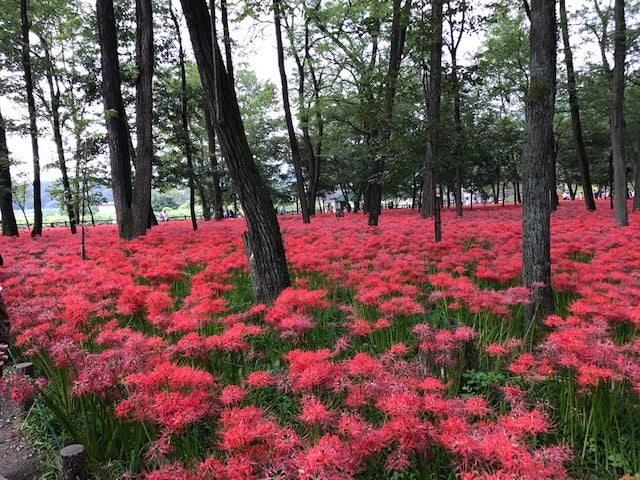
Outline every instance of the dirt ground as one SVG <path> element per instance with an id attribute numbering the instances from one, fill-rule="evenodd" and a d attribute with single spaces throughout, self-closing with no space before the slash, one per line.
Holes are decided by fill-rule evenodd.
<path id="1" fill-rule="evenodd" d="M 25 438 L 17 429 L 19 422 L 19 414 L 18 407 L 3 396 L 0 399 L 0 480 L 34 480 L 39 478 L 43 474 L 38 465 L 38 457 L 37 453 Z"/>

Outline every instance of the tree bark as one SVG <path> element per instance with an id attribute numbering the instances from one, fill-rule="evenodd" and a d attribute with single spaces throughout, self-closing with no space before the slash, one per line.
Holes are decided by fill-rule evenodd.
<path id="1" fill-rule="evenodd" d="M 62 190 L 62 196 L 69 221 L 70 231 L 73 234 L 77 233 L 76 225 L 78 216 L 73 197 L 66 162 L 62 134 L 60 110 L 60 101 L 61 95 L 57 77 L 54 72 L 49 46 L 43 37 L 39 35 L 41 45 L 44 51 L 46 64 L 46 76 L 51 99 L 50 104 L 50 112 L 53 133 L 61 176 Z"/>
<path id="2" fill-rule="evenodd" d="M 431 17 L 432 27 L 431 48 L 428 71 L 428 78 L 425 70 L 423 82 L 423 86 L 426 99 L 428 139 L 426 149 L 425 168 L 423 186 L 421 216 L 425 218 L 433 216 L 435 212 L 435 195 L 438 155 L 441 90 L 442 54 L 443 10 L 443 0 L 432 0 L 432 10 Z"/>
<path id="3" fill-rule="evenodd" d="M 577 158 L 581 173 L 582 183 L 585 205 L 587 210 L 594 211 L 596 210 L 590 174 L 589 164 L 582 132 L 582 127 L 576 85 L 576 75 L 574 70 L 572 50 L 570 44 L 566 6 L 566 0 L 559 0 L 562 36 L 564 49 L 565 63 L 567 71 L 567 86 L 572 124 L 572 129 Z"/>
<path id="4" fill-rule="evenodd" d="M 2 217 L 2 236 L 19 236 L 19 233 L 15 216 L 13 209 L 12 188 L 10 169 L 9 153 L 6 135 L 6 129 L 4 119 L 0 111 L 0 213 Z"/>
<path id="5" fill-rule="evenodd" d="M 280 0 L 273 0 L 273 5 L 278 64 L 281 83 L 281 91 L 286 124 L 289 140 L 296 181 L 298 196 L 301 200 L 301 207 L 303 223 L 307 224 L 310 223 L 310 217 L 302 170 L 300 149 L 294 128 L 288 90 L 289 90 L 284 60 L 284 50 L 283 46 L 281 26 L 282 6 Z"/>
<path id="6" fill-rule="evenodd" d="M 461 93 L 457 60 L 457 52 L 463 35 L 466 18 L 466 4 L 461 6 L 462 17 L 457 38 L 454 33 L 454 29 L 453 20 L 449 16 L 449 33 L 450 35 L 448 47 L 451 59 L 451 73 L 454 102 L 454 113 L 455 135 L 454 147 L 455 177 L 455 186 L 454 193 L 456 205 L 456 216 L 460 217 L 463 215 L 462 202 L 462 175 L 463 163 L 461 102 Z"/>
<path id="7" fill-rule="evenodd" d="M 34 175 L 33 184 L 34 220 L 33 228 L 31 232 L 31 236 L 37 236 L 42 234 L 43 221 L 41 191 L 40 166 L 40 160 L 38 140 L 37 117 L 37 113 L 35 104 L 33 78 L 31 65 L 29 33 L 30 33 L 30 23 L 28 17 L 28 11 L 27 0 L 20 0 L 22 44 L 22 53 L 21 57 L 25 81 L 29 119 L 29 129 L 31 141 L 33 160 L 33 171 Z"/>
<path id="8" fill-rule="evenodd" d="M 192 228 L 195 232 L 198 228 L 195 210 L 195 178 L 193 162 L 193 149 L 189 127 L 187 108 L 187 82 L 185 62 L 185 56 L 183 46 L 181 29 L 173 8 L 169 8 L 171 18 L 175 28 L 178 45 L 180 76 L 181 85 L 180 96 L 180 115 L 184 153 L 187 161 L 188 181 L 190 204 L 190 215 L 192 224 Z M 205 204 L 203 201 L 203 211 L 205 211 Z"/>
<path id="9" fill-rule="evenodd" d="M 233 88 L 235 85 L 234 69 L 232 59 L 231 39 L 229 26 L 228 21 L 228 17 L 227 0 L 221 0 L 221 18 L 223 29 L 223 43 L 225 47 L 226 70 L 232 86 Z"/>
<path id="10" fill-rule="evenodd" d="M 276 214 L 266 183 L 261 177 L 248 145 L 235 92 L 228 74 L 225 69 L 216 37 L 211 35 L 211 23 L 205 0 L 181 0 L 207 102 L 213 114 L 214 126 L 233 181 L 237 195 L 242 205 L 248 229 L 244 236 L 255 299 L 259 302 L 268 302 L 274 300 L 282 290 L 290 285 L 290 281 L 282 239 Z"/>
<path id="11" fill-rule="evenodd" d="M 136 159 L 135 164 L 136 168 L 133 189 L 132 200 L 133 238 L 144 235 L 150 226 L 149 220 L 151 208 L 151 188 L 153 153 L 153 96 L 152 87 L 154 64 L 152 0 L 136 0 L 136 18 L 137 22 L 136 39 L 136 56 L 138 71 L 138 75 L 136 87 L 136 120 L 137 138 Z"/>
<path id="12" fill-rule="evenodd" d="M 96 7 L 99 40 L 101 49 L 102 89 L 110 156 L 111 176 L 111 182 L 120 238 L 132 239 L 133 228 L 131 215 L 132 195 L 131 170 L 131 160 L 129 145 L 128 129 L 120 86 L 121 80 L 117 46 L 117 36 L 113 0 L 97 0 Z"/>
<path id="13" fill-rule="evenodd" d="M 614 215 L 617 224 L 621 226 L 629 225 L 627 206 L 627 177 L 624 144 L 624 95 L 626 44 L 625 5 L 624 0 L 615 0 L 614 9 L 615 23 L 614 46 L 613 91 L 612 110 L 612 157 L 614 183 L 613 187 Z"/>
<path id="14" fill-rule="evenodd" d="M 215 132 L 209 107 L 205 102 L 204 107 L 205 126 L 207 134 L 210 166 L 212 174 L 211 180 L 213 216 L 215 220 L 222 220 L 224 217 L 223 213 L 222 196 L 220 181 L 220 177 L 218 160 L 216 152 L 216 145 Z"/>
<path id="15" fill-rule="evenodd" d="M 310 77 L 313 89 L 313 98 L 316 106 L 315 110 L 316 136 L 315 144 L 311 142 L 311 137 L 309 131 L 309 120 L 307 111 L 302 111 L 302 102 L 301 105 L 301 126 L 303 133 L 303 138 L 308 151 L 309 188 L 307 194 L 307 202 L 309 206 L 310 215 L 314 213 L 314 199 L 316 198 L 321 175 L 321 164 L 322 145 L 324 130 L 324 119 L 321 111 L 319 107 L 320 101 L 320 85 L 310 53 L 310 48 L 308 36 L 308 19 L 305 25 L 305 63 L 308 63 Z M 304 96 L 303 77 L 300 82 L 299 90 L 301 100 Z M 304 74 L 303 68 L 300 73 Z"/>
<path id="16" fill-rule="evenodd" d="M 555 2 L 551 0 L 535 0 L 531 2 L 530 63 L 530 83 L 525 99 L 525 139 L 523 155 L 523 217 L 522 246 L 523 278 L 524 286 L 531 290 L 531 302 L 525 306 L 525 320 L 528 326 L 554 311 L 553 293 L 551 288 L 550 253 L 550 220 L 549 173 L 548 163 L 553 153 L 553 122 L 556 80 L 556 71 Z"/>
<path id="17" fill-rule="evenodd" d="M 380 129 L 380 136 L 384 145 L 388 144 L 392 134 L 393 113 L 395 97 L 397 89 L 397 82 L 403 53 L 411 6 L 411 0 L 407 0 L 403 6 L 401 0 L 393 0 L 393 13 L 391 29 L 389 62 L 384 85 L 384 108 L 382 121 Z M 382 177 L 384 173 L 385 165 L 384 155 L 377 151 L 373 164 L 372 179 L 370 186 L 370 207 L 368 225 L 377 227 L 382 199 Z"/>

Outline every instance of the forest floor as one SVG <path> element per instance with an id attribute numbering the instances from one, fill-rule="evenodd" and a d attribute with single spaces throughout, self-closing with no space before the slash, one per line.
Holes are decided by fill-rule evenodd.
<path id="1" fill-rule="evenodd" d="M 18 428 L 21 420 L 20 408 L 3 395 L 0 399 L 0 480 L 36 480 L 44 473 L 39 464 L 39 452 Z"/>

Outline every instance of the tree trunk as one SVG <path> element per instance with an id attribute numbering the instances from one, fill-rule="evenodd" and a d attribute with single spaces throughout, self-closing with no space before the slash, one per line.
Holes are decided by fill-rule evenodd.
<path id="1" fill-rule="evenodd" d="M 554 301 L 551 286 L 550 253 L 550 226 L 549 171 L 548 164 L 553 152 L 553 123 L 556 77 L 555 2 L 551 0 L 533 0 L 531 4 L 530 61 L 530 84 L 526 95 L 525 114 L 525 139 L 523 155 L 523 219 L 522 242 L 523 281 L 525 286 L 531 290 L 531 302 L 525 306 L 525 320 L 528 326 L 554 311 Z"/>
<path id="2" fill-rule="evenodd" d="M 615 22 L 614 49 L 613 89 L 612 112 L 612 155 L 614 186 L 613 190 L 614 198 L 614 212 L 616 223 L 621 226 L 629 225 L 627 206 L 627 177 L 624 144 L 624 95 L 626 44 L 625 5 L 624 0 L 615 0 L 614 9 Z"/>
<path id="3" fill-rule="evenodd" d="M 153 154 L 153 100 L 152 87 L 154 64 L 153 31 L 152 0 L 136 0 L 136 18 L 137 22 L 136 39 L 136 55 L 138 74 L 136 89 L 136 126 L 137 130 L 136 167 L 131 207 L 133 223 L 132 238 L 138 237 L 146 234 L 147 229 L 150 225 L 149 221 L 151 206 L 151 189 Z"/>
<path id="4" fill-rule="evenodd" d="M 288 90 L 288 84 L 284 60 L 284 51 L 282 38 L 281 23 L 282 8 L 280 0 L 273 0 L 273 5 L 279 73 L 281 82 L 281 92 L 285 117 L 295 175 L 298 196 L 301 200 L 301 207 L 303 223 L 307 224 L 310 223 L 310 217 L 302 170 L 300 149 L 294 128 Z"/>
<path id="5" fill-rule="evenodd" d="M 101 51 L 102 87 L 111 166 L 111 183 L 118 226 L 119 234 L 122 239 L 133 239 L 133 228 L 131 215 L 132 195 L 131 170 L 131 160 L 129 146 L 128 129 L 120 87 L 121 81 L 117 47 L 117 36 L 113 0 L 97 0 L 96 7 L 99 40 Z"/>
<path id="6" fill-rule="evenodd" d="M 181 83 L 180 100 L 180 115 L 184 153 L 187 161 L 188 179 L 190 206 L 190 212 L 192 228 L 195 232 L 198 228 L 195 210 L 195 176 L 193 162 L 193 149 L 189 127 L 187 108 L 187 80 L 185 64 L 185 57 L 180 26 L 176 15 L 170 6 L 170 15 L 175 28 L 178 45 L 180 76 Z M 203 202 L 203 211 L 205 210 L 205 206 Z"/>
<path id="7" fill-rule="evenodd" d="M 411 8 L 411 0 L 407 0 L 403 6 L 401 0 L 393 0 L 393 13 L 391 29 L 389 62 L 384 87 L 384 108 L 380 134 L 381 139 L 384 144 L 388 144 L 392 134 L 392 129 L 394 102 L 397 89 L 397 84 Z M 377 227 L 382 199 L 382 177 L 384 173 L 385 165 L 384 155 L 377 151 L 373 164 L 372 179 L 370 186 L 370 208 L 368 225 Z"/>
<path id="8" fill-rule="evenodd" d="M 60 112 L 60 99 L 61 95 L 58 83 L 58 79 L 55 75 L 53 69 L 53 64 L 50 53 L 50 49 L 45 39 L 39 35 L 41 45 L 44 51 L 46 63 L 46 76 L 51 99 L 50 108 L 50 112 L 54 141 L 56 148 L 58 160 L 58 164 L 61 174 L 61 181 L 63 190 L 62 194 L 63 200 L 69 221 L 70 231 L 73 234 L 77 233 L 76 223 L 78 218 L 78 214 L 74 202 L 69 179 L 64 150 L 62 135 Z"/>
<path id="9" fill-rule="evenodd" d="M 221 0 L 221 18 L 223 29 L 223 41 L 225 48 L 226 70 L 231 83 L 233 89 L 235 85 L 234 69 L 232 59 L 231 39 L 228 21 L 228 17 L 227 0 Z M 212 4 L 212 8 L 214 8 L 214 0 L 211 0 Z M 215 26 L 212 25 L 213 31 L 215 31 Z M 216 15 L 212 15 L 213 20 Z"/>
<path id="10" fill-rule="evenodd" d="M 549 171 L 550 179 L 549 184 L 550 206 L 550 211 L 556 211 L 558 207 L 558 202 L 559 202 L 557 190 L 556 164 L 557 150 L 555 141 L 554 141 L 551 155 L 549 159 Z"/>
<path id="11" fill-rule="evenodd" d="M 27 0 L 20 0 L 22 43 L 22 54 L 21 59 L 24 73 L 29 117 L 29 129 L 31 141 L 33 160 L 33 170 L 34 174 L 33 185 L 34 219 L 33 228 L 31 232 L 31 236 L 37 236 L 42 234 L 43 221 L 41 191 L 40 168 L 40 161 L 38 141 L 37 114 L 35 103 L 33 79 L 31 64 L 29 35 L 30 31 L 30 23 L 28 18 L 27 5 Z"/>
<path id="12" fill-rule="evenodd" d="M 299 109 L 300 126 L 303 136 L 308 174 L 308 184 L 306 202 L 308 206 L 309 215 L 313 216 L 315 212 L 315 200 L 320 179 L 321 169 L 321 162 L 322 140 L 324 128 L 324 120 L 321 111 L 318 107 L 320 95 L 320 87 L 310 52 L 309 35 L 309 19 L 307 15 L 305 22 L 304 38 L 305 42 L 304 53 L 304 61 L 295 49 L 294 35 L 290 35 L 290 43 L 298 72 L 298 87 Z M 305 65 L 307 65 L 313 89 L 313 98 L 316 105 L 315 111 L 316 127 L 316 138 L 315 145 L 312 140 L 309 126 L 310 122 L 308 108 L 304 105 L 305 93 Z"/>
<path id="13" fill-rule="evenodd" d="M 212 173 L 211 184 L 213 201 L 212 199 L 213 216 L 215 220 L 222 220 L 224 216 L 222 201 L 222 194 L 220 182 L 220 177 L 218 160 L 216 152 L 216 145 L 215 132 L 209 107 L 205 102 L 204 107 L 205 127 L 207 132 L 210 167 Z"/>
<path id="14" fill-rule="evenodd" d="M 428 68 L 424 67 L 423 87 L 426 99 L 428 130 L 428 135 L 425 164 L 425 174 L 423 184 L 423 197 L 421 213 L 422 218 L 434 216 L 435 191 L 439 141 L 439 127 L 441 92 L 442 52 L 443 10 L 443 0 L 432 0 L 432 8 L 431 19 L 432 27 L 430 59 Z M 426 73 L 428 69 L 428 79 Z"/>
<path id="15" fill-rule="evenodd" d="M 5 122 L 3 117 L 0 111 L 0 212 L 2 219 L 2 236 L 18 236 L 19 234 L 15 215 L 13 210 L 12 189 L 12 184 L 10 170 L 9 152 L 7 144 Z"/>
<path id="16" fill-rule="evenodd" d="M 580 112 L 577 94 L 576 81 L 576 75 L 574 70 L 572 50 L 570 45 L 566 7 L 566 0 L 559 0 L 561 25 L 564 49 L 565 63 L 567 71 L 567 86 L 572 124 L 572 129 L 577 158 L 581 173 L 585 205 L 587 210 L 594 211 L 596 210 L 590 174 L 589 164 L 582 132 Z"/>
<path id="17" fill-rule="evenodd" d="M 243 208 L 248 229 L 244 237 L 255 300 L 259 302 L 273 301 L 283 289 L 290 285 L 290 281 L 282 239 L 277 218 L 267 185 L 260 175 L 247 141 L 235 92 L 228 74 L 224 67 L 221 53 L 215 35 L 211 36 L 211 23 L 205 0 L 181 0 L 207 102 L 213 114 L 214 126 L 238 196 Z"/>
<path id="18" fill-rule="evenodd" d="M 461 6 L 462 19 L 459 23 L 458 34 L 456 38 L 454 24 L 452 17 L 448 17 L 449 29 L 450 36 L 448 46 L 451 59 L 451 75 L 453 92 L 454 108 L 455 139 L 453 147 L 455 167 L 455 184 L 454 195 L 456 202 L 456 216 L 461 217 L 463 213 L 461 196 L 462 192 L 462 170 L 463 166 L 462 129 L 461 106 L 461 95 L 458 68 L 457 59 L 457 52 L 463 35 L 466 16 L 466 4 Z"/>

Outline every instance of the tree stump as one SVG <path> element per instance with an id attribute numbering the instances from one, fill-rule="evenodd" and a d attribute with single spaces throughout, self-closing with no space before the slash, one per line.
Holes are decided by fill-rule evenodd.
<path id="1" fill-rule="evenodd" d="M 89 476 L 86 462 L 85 449 L 82 444 L 73 444 L 65 447 L 61 451 L 62 480 L 88 480 Z"/>
<path id="2" fill-rule="evenodd" d="M 35 373 L 34 364 L 30 362 L 23 362 L 16 365 L 16 374 L 26 376 L 33 379 Z M 32 406 L 34 402 L 34 397 L 30 397 L 18 402 L 23 411 L 28 411 Z"/>
<path id="3" fill-rule="evenodd" d="M 33 378 L 34 374 L 34 364 L 30 362 L 23 362 L 16 365 L 16 374 L 19 375 L 25 375 L 31 378 Z"/>

